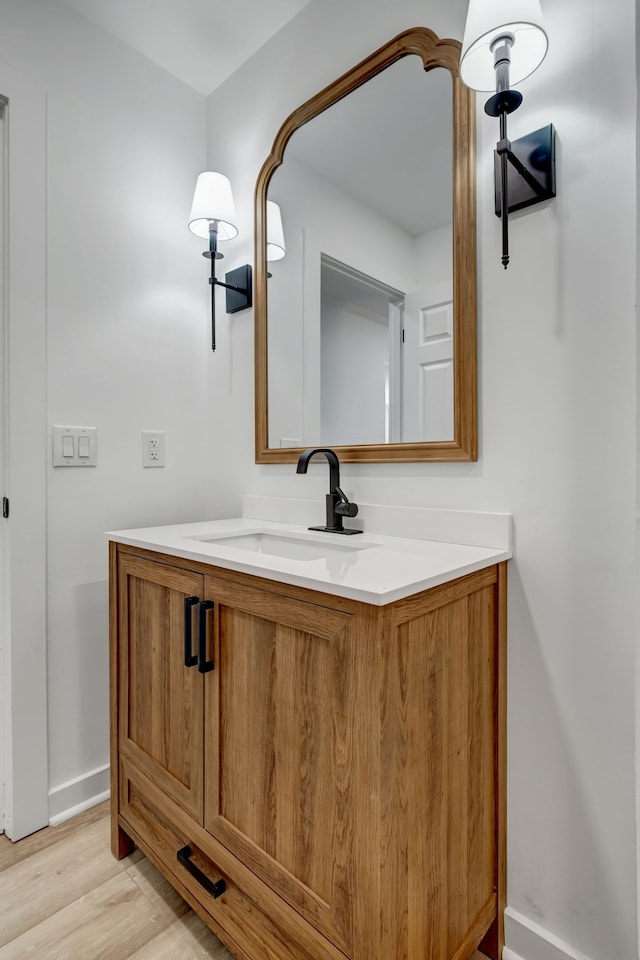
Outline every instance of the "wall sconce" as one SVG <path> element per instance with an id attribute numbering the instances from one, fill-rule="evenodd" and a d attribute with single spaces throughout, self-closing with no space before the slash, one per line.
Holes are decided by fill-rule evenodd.
<path id="1" fill-rule="evenodd" d="M 283 229 L 281 213 L 279 205 L 273 201 L 266 200 L 267 235 L 266 258 L 268 262 L 276 261 L 284 258 L 286 254 L 286 248 Z"/>
<path id="2" fill-rule="evenodd" d="M 226 288 L 226 313 L 234 313 L 252 306 L 252 267 L 246 264 L 225 274 L 225 281 L 217 280 L 215 268 L 216 260 L 223 258 L 223 254 L 218 251 L 218 240 L 233 240 L 238 234 L 235 211 L 230 182 L 224 175 L 212 172 L 203 172 L 198 176 L 188 225 L 191 232 L 200 237 L 209 240 L 209 249 L 203 252 L 203 256 L 211 260 L 211 274 L 209 281 L 211 287 L 212 351 L 216 350 L 215 309 L 215 287 L 220 286 Z"/>
<path id="3" fill-rule="evenodd" d="M 283 229 L 281 213 L 279 205 L 273 201 L 266 200 L 266 207 L 267 236 L 266 247 L 266 261 L 271 262 L 283 259 L 286 254 L 286 248 Z M 272 277 L 271 272 L 267 271 L 267 280 Z"/>
<path id="4" fill-rule="evenodd" d="M 535 71 L 546 55 L 548 43 L 539 0 L 470 0 L 468 10 L 460 62 L 460 78 L 465 85 L 476 91 L 497 91 L 485 103 L 485 113 L 500 119 L 500 136 L 495 153 L 495 175 L 496 215 L 502 219 L 502 262 L 505 270 L 509 262 L 508 237 L 508 213 L 525 207 L 555 197 L 555 131 L 552 124 L 510 143 L 507 137 L 507 116 L 519 107 L 523 98 L 519 92 L 510 88 L 510 83 L 523 80 Z"/>

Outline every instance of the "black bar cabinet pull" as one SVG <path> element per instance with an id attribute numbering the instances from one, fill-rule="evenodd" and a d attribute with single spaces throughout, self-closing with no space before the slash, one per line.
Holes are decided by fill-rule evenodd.
<path id="1" fill-rule="evenodd" d="M 198 642 L 198 668 L 200 673 L 206 673 L 214 670 L 214 662 L 206 660 L 207 634 L 207 612 L 214 608 L 214 602 L 206 600 L 199 603 Z"/>
<path id="2" fill-rule="evenodd" d="M 200 884 L 206 890 L 216 899 L 220 897 L 226 890 L 226 883 L 223 878 L 215 882 L 209 879 L 191 860 L 191 849 L 189 845 L 186 845 L 177 852 L 177 859 Z"/>
<path id="3" fill-rule="evenodd" d="M 199 602 L 199 598 L 193 596 L 184 598 L 184 667 L 191 667 L 197 664 L 198 660 L 198 656 L 192 653 L 192 608 Z"/>

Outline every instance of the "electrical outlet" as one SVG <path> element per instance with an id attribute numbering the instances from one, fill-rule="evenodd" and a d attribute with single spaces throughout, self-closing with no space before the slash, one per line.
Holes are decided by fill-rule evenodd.
<path id="1" fill-rule="evenodd" d="M 165 434 L 161 431 L 142 431 L 142 457 L 143 467 L 165 467 Z"/>

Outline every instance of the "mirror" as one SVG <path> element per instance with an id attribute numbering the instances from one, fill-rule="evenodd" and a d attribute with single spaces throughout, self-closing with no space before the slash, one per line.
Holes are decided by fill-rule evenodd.
<path id="1" fill-rule="evenodd" d="M 308 446 L 332 446 L 343 461 L 476 460 L 476 296 L 474 96 L 458 81 L 459 42 L 439 39 L 430 31 L 418 27 L 399 36 L 293 113 L 282 126 L 259 176 L 256 193 L 256 462 L 292 462 Z M 287 252 L 283 258 L 267 263 L 267 200 L 279 204 Z"/>

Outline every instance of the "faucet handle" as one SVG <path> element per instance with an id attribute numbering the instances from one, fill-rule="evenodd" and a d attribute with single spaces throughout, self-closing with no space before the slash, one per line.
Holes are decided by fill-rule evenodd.
<path id="1" fill-rule="evenodd" d="M 335 513 L 341 516 L 354 517 L 358 515 L 358 506 L 356 503 L 349 501 L 345 494 L 339 486 L 335 486 L 335 491 L 341 499 L 335 506 Z"/>

